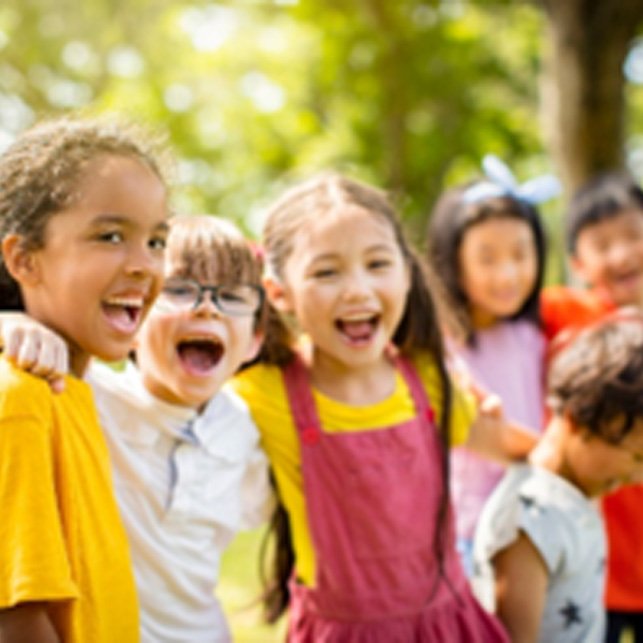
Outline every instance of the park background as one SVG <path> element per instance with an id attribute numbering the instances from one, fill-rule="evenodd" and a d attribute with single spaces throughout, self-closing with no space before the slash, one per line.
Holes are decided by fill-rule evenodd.
<path id="1" fill-rule="evenodd" d="M 262 211 L 284 186 L 328 167 L 384 187 L 393 195 L 413 238 L 421 248 L 431 207 L 442 188 L 480 174 L 480 159 L 492 152 L 507 162 L 520 182 L 547 171 L 561 177 L 564 194 L 543 209 L 551 247 L 547 279 L 551 281 L 566 279 L 560 221 L 569 194 L 595 171 L 627 166 L 640 181 L 643 172 L 643 0 L 239 0 L 218 2 L 191 0 L 0 0 L 0 152 L 22 130 L 39 119 L 73 111 L 91 114 L 114 113 L 142 123 L 165 136 L 174 154 L 174 209 L 184 213 L 213 213 L 232 219 L 251 236 L 260 235 Z M 221 592 L 239 643 L 266 643 L 283 639 L 283 622 L 274 629 L 259 626 L 257 558 L 261 532 L 238 537 L 223 562 Z"/>

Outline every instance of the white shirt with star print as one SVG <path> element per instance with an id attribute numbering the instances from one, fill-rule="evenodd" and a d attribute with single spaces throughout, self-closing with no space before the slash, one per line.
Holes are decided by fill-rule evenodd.
<path id="1" fill-rule="evenodd" d="M 497 552 L 505 548 L 517 539 L 519 530 L 525 533 L 539 552 L 546 564 L 550 578 L 539 636 L 541 643 L 600 643 L 604 640 L 605 616 L 603 601 L 606 549 L 606 544 L 602 519 L 594 503 L 566 480 L 549 471 L 526 464 L 511 466 L 483 509 L 476 533 L 474 548 L 474 575 L 472 581 L 475 594 L 486 609 L 495 612 L 493 567 L 491 561 Z"/>

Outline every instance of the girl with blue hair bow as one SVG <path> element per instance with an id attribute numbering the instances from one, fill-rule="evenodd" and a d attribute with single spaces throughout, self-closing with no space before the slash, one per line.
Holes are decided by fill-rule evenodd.
<path id="1" fill-rule="evenodd" d="M 447 323 L 454 368 L 480 388 L 501 397 L 508 418 L 539 432 L 543 426 L 543 377 L 546 339 L 540 329 L 539 299 L 545 263 L 546 244 L 537 204 L 556 195 L 561 188 L 553 176 L 541 176 L 520 185 L 507 166 L 495 156 L 486 156 L 482 162 L 486 178 L 447 190 L 437 201 L 428 225 L 428 252 L 430 262 L 443 289 L 448 308 Z M 503 466 L 483 459 L 464 448 L 453 449 L 451 460 L 452 495 L 456 513 L 458 545 L 466 571 L 471 574 L 473 537 L 480 510 L 503 474 Z"/>

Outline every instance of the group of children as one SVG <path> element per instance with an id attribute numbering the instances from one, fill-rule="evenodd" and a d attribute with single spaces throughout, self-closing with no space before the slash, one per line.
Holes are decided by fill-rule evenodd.
<path id="1" fill-rule="evenodd" d="M 232 639 L 215 593 L 220 555 L 238 530 L 270 521 L 276 537 L 273 576 L 264 597 L 271 619 L 288 609 L 289 642 L 390 642 L 601 641 L 606 548 L 600 514 L 590 500 L 643 476 L 643 194 L 628 177 L 609 177 L 630 200 L 610 198 L 568 219 L 572 264 L 597 290 L 577 296 L 572 289 L 542 289 L 545 238 L 536 208 L 540 192 L 492 177 L 446 192 L 430 219 L 428 269 L 408 242 L 392 204 L 379 189 L 336 174 L 322 174 L 286 192 L 267 212 L 260 252 L 229 222 L 210 216 L 169 216 L 168 193 L 161 168 L 137 134 L 98 121 L 63 119 L 27 130 L 0 158 L 0 334 L 4 346 L 0 372 L 0 641 L 206 642 Z M 627 518 L 627 500 L 611 513 L 606 504 L 611 587 L 619 588 L 617 558 L 627 553 L 628 570 L 638 564 L 636 517 Z M 610 607 L 610 636 L 617 637 L 643 610 L 643 578 L 639 587 L 617 590 Z M 574 327 L 547 345 L 555 325 Z M 100 363 L 121 360 L 129 357 L 121 369 Z"/>

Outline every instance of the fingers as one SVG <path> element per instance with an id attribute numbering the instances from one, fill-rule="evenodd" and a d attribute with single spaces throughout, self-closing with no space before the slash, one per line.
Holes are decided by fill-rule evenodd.
<path id="1" fill-rule="evenodd" d="M 59 392 L 64 388 L 64 374 L 68 372 L 68 352 L 66 344 L 63 340 L 52 332 L 40 326 L 35 328 L 25 328 L 5 323 L 2 330 L 5 355 L 20 368 L 48 381 L 54 391 Z"/>

